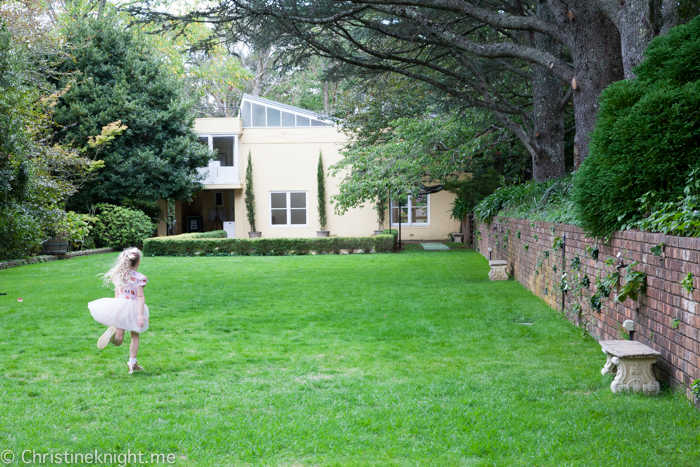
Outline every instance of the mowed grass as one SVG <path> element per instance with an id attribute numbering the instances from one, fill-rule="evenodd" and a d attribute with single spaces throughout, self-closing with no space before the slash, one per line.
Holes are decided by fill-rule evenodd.
<path id="1" fill-rule="evenodd" d="M 145 299 L 151 310 L 150 330 L 143 334 L 139 360 L 145 372 L 127 375 L 128 344 L 99 351 L 95 342 L 105 328 L 90 317 L 86 303 L 111 294 L 95 275 L 108 269 L 116 254 L 85 257 L 0 271 L 0 325 L 0 450 L 65 453 L 130 452 L 175 454 L 175 466 L 281 465 L 286 466 L 532 466 L 700 466 L 700 414 L 679 394 L 666 390 L 657 397 L 610 393 L 611 378 L 599 374 L 606 358 L 595 341 L 582 339 L 579 331 L 515 281 L 489 282 L 487 260 L 466 250 L 353 256 L 144 258 L 140 271 L 150 277 Z"/>

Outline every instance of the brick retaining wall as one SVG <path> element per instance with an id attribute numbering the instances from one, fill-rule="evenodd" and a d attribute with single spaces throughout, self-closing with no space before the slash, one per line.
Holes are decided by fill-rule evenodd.
<path id="1" fill-rule="evenodd" d="M 565 236 L 565 271 L 570 290 L 564 293 L 564 311 L 572 322 L 580 325 L 587 317 L 592 321 L 587 327 L 597 340 L 621 339 L 621 325 L 627 318 L 636 322 L 635 339 L 663 353 L 656 364 L 657 378 L 683 390 L 691 397 L 688 387 L 700 374 L 700 238 L 688 238 L 635 231 L 615 232 L 608 245 L 586 237 L 580 228 L 563 224 L 555 224 L 508 218 L 502 218 L 487 224 L 475 224 L 475 235 L 480 238 L 477 250 L 488 259 L 490 246 L 492 259 L 508 260 L 508 273 L 556 310 L 562 311 L 562 293 L 559 287 L 562 271 L 562 249 L 553 248 L 554 239 Z M 629 298 L 622 303 L 614 302 L 615 290 L 604 300 L 600 313 L 591 308 L 589 301 L 596 289 L 596 278 L 606 276 L 616 268 L 605 264 L 606 259 L 613 257 L 618 261 L 618 252 L 626 265 L 635 260 L 641 263 L 634 268 L 646 273 L 647 292 L 636 301 Z M 680 283 L 690 271 L 693 275 L 694 292 L 688 293 Z M 600 249 L 597 261 L 585 253 L 586 246 Z M 591 285 L 574 290 L 584 274 L 588 276 Z M 650 249 L 661 243 L 665 244 L 662 255 L 657 257 Z M 571 305 L 581 302 L 583 315 L 579 315 Z M 572 268 L 572 262 L 577 255 L 580 261 L 580 269 Z M 677 329 L 672 328 L 675 319 L 679 320 Z M 604 360 L 601 352 L 601 368 Z"/>

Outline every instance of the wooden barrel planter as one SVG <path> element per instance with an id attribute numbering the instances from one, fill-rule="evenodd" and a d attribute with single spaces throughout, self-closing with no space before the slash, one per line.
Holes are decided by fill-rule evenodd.
<path id="1" fill-rule="evenodd" d="M 69 241 L 66 239 L 51 238 L 53 239 L 46 240 L 42 245 L 43 249 L 43 254 L 52 255 L 66 254 L 69 250 Z"/>

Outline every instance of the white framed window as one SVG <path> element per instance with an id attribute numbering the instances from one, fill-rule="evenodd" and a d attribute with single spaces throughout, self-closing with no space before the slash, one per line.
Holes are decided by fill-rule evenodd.
<path id="1" fill-rule="evenodd" d="M 270 227 L 308 227 L 307 200 L 307 192 L 303 191 L 276 191 L 270 193 Z"/>
<path id="2" fill-rule="evenodd" d="M 215 160 L 219 161 L 222 167 L 234 167 L 237 157 L 237 135 L 214 135 L 200 134 L 198 138 L 199 142 L 217 153 Z"/>
<path id="3" fill-rule="evenodd" d="M 429 205 L 429 194 L 419 194 L 414 197 L 411 196 L 400 199 L 391 199 L 391 222 L 392 226 L 398 226 L 400 221 L 401 225 L 412 226 L 430 226 Z"/>

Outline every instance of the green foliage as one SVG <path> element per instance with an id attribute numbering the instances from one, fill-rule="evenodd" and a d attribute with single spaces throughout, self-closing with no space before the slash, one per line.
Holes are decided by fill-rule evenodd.
<path id="1" fill-rule="evenodd" d="M 697 379 L 693 381 L 693 382 L 690 386 L 691 390 L 691 394 L 694 396 L 695 400 L 700 400 L 700 379 Z"/>
<path id="2" fill-rule="evenodd" d="M 70 211 L 57 223 L 53 237 L 67 239 L 72 245 L 73 250 L 78 250 L 82 248 L 85 241 L 88 237 L 92 229 L 92 224 L 97 223 L 97 218 L 82 214 L 77 214 L 74 212 Z"/>
<path id="3" fill-rule="evenodd" d="M 317 170 L 317 191 L 318 207 L 319 225 L 321 231 L 325 231 L 327 222 L 326 205 L 325 182 L 325 175 L 322 154 L 320 151 Z"/>
<path id="4" fill-rule="evenodd" d="M 590 284 L 590 280 L 588 276 L 584 274 L 581 279 L 580 283 L 582 288 L 588 288 Z"/>
<path id="5" fill-rule="evenodd" d="M 555 237 L 553 241 L 552 248 L 553 250 L 562 249 L 564 245 L 564 239 L 561 237 Z"/>
<path id="6" fill-rule="evenodd" d="M 576 270 L 580 269 L 581 263 L 580 264 L 580 259 L 578 255 L 576 255 L 573 259 L 571 263 L 571 268 L 575 270 Z"/>
<path id="7" fill-rule="evenodd" d="M 39 44 L 17 43 L 0 19 L 0 259 L 4 260 L 22 258 L 38 251 L 42 241 L 48 238 L 65 215 L 63 207 L 65 200 L 97 165 L 73 151 L 47 143 L 51 134 L 51 108 L 54 98 L 49 96 L 48 86 L 42 73 L 43 67 L 50 54 L 48 49 L 41 48 L 41 52 L 31 47 Z M 17 34 L 34 31 L 20 28 L 13 29 Z"/>
<path id="8" fill-rule="evenodd" d="M 671 324 L 671 328 L 674 329 L 679 329 L 680 319 L 673 319 Z"/>
<path id="9" fill-rule="evenodd" d="M 198 232 L 186 233 L 175 236 L 172 237 L 183 238 L 227 238 L 227 234 L 225 230 L 218 230 L 216 231 L 202 232 Z"/>
<path id="10" fill-rule="evenodd" d="M 650 250 L 653 254 L 657 256 L 661 256 L 662 255 L 665 244 L 663 242 L 655 246 L 650 248 Z"/>
<path id="11" fill-rule="evenodd" d="M 646 217 L 636 222 L 631 223 L 629 227 L 635 227 L 645 231 L 658 232 L 673 235 L 695 237 L 700 236 L 700 167 L 691 171 L 688 176 L 683 196 L 679 196 L 675 202 L 653 202 L 657 198 L 653 192 L 646 193 L 641 199 L 644 211 L 649 213 Z"/>
<path id="12" fill-rule="evenodd" d="M 253 187 L 253 171 L 251 155 L 249 150 L 246 170 L 245 183 L 246 184 L 245 191 L 245 200 L 246 212 L 251 231 L 256 231 L 255 222 L 255 197 Z"/>
<path id="13" fill-rule="evenodd" d="M 305 255 L 311 252 L 340 254 L 343 249 L 350 254 L 360 251 L 367 253 L 374 252 L 387 252 L 393 250 L 394 236 L 382 234 L 374 237 L 280 238 L 243 239 L 193 237 L 182 235 L 150 238 L 144 241 L 144 254 L 148 256 L 246 256 L 250 255 L 259 256 Z"/>
<path id="14" fill-rule="evenodd" d="M 668 204 L 662 209 L 663 203 L 671 203 L 683 195 L 684 187 L 678 180 L 686 180 L 693 169 L 700 167 L 700 40 L 700 15 L 690 23 L 676 27 L 666 35 L 658 37 L 651 42 L 646 51 L 646 59 L 635 70 L 637 79 L 619 81 L 611 85 L 602 93 L 595 129 L 592 133 L 589 156 L 582 164 L 574 179 L 573 200 L 580 224 L 591 236 L 604 237 L 626 226 L 633 226 L 643 218 L 652 199 L 660 212 L 652 222 L 672 222 Z M 697 207 L 697 199 L 691 204 Z"/>
<path id="15" fill-rule="evenodd" d="M 628 297 L 637 302 L 640 293 L 644 294 L 646 289 L 646 273 L 632 269 L 640 262 L 634 261 L 625 268 L 624 285 L 621 286 L 619 293 L 615 299 L 618 302 L 623 303 Z"/>
<path id="16" fill-rule="evenodd" d="M 144 244 L 144 240 L 153 236 L 156 226 L 147 215 L 142 212 L 123 207 L 106 204 L 98 204 L 94 230 L 94 235 L 97 242 L 104 246 L 111 247 L 122 247 L 139 246 Z"/>
<path id="17" fill-rule="evenodd" d="M 335 211 L 341 214 L 354 207 L 359 207 L 389 193 L 393 199 L 415 195 L 429 186 L 441 186 L 455 191 L 461 189 L 468 204 L 473 205 L 473 199 L 465 195 L 482 190 L 481 184 L 455 185 L 461 174 L 475 171 L 475 160 L 483 158 L 483 148 L 493 142 L 495 135 L 489 132 L 481 133 L 478 126 L 483 116 L 474 111 L 467 111 L 460 115 L 451 114 L 432 117 L 400 118 L 386 122 L 382 129 L 374 128 L 362 138 L 352 133 L 353 141 L 343 152 L 343 159 L 330 167 L 332 176 L 342 176 L 340 192 L 332 197 Z"/>
<path id="18" fill-rule="evenodd" d="M 681 284 L 685 290 L 689 293 L 692 293 L 694 289 L 693 282 L 693 277 L 692 273 L 689 272 L 685 278 L 681 281 Z"/>
<path id="19" fill-rule="evenodd" d="M 194 114 L 191 102 L 184 93 L 182 84 L 165 66 L 167 62 L 137 28 L 125 28 L 115 16 L 93 21 L 89 17 L 67 23 L 66 39 L 75 46 L 71 56 L 58 66 L 58 77 L 76 77 L 72 83 L 62 82 L 61 87 L 69 84 L 55 107 L 54 121 L 59 129 L 54 140 L 74 148 L 80 148 L 91 160 L 104 160 L 104 168 L 92 179 L 86 182 L 71 200 L 71 206 L 84 210 L 91 204 L 101 202 L 124 205 L 129 202 L 136 205 L 152 203 L 162 198 L 188 199 L 200 186 L 197 168 L 204 166 L 211 157 L 209 150 L 198 142 L 193 130 Z M 91 147 L 88 143 L 119 120 L 120 133 L 105 147 Z"/>
<path id="20" fill-rule="evenodd" d="M 497 215 L 523 219 L 529 219 L 549 222 L 566 223 L 573 225 L 579 224 L 572 214 L 572 206 L 570 198 L 570 191 L 572 183 L 572 175 L 557 179 L 539 182 L 531 181 L 526 183 L 498 188 L 495 192 L 482 200 L 474 209 L 475 220 L 488 223 Z"/>
<path id="21" fill-rule="evenodd" d="M 589 245 L 588 244 L 585 248 L 585 255 L 595 260 L 597 260 L 599 255 L 599 249 L 597 246 L 593 247 Z"/>
<path id="22" fill-rule="evenodd" d="M 472 160 L 472 170 L 469 176 L 463 179 L 449 180 L 445 183 L 445 189 L 455 194 L 456 196 L 451 213 L 454 219 L 462 220 L 466 218 L 483 199 L 490 195 L 499 187 L 503 185 L 504 181 L 504 177 L 499 174 L 497 170 L 489 165 L 491 161 L 483 155 L 480 158 Z M 463 215 L 463 217 L 456 217 L 459 215 Z"/>

